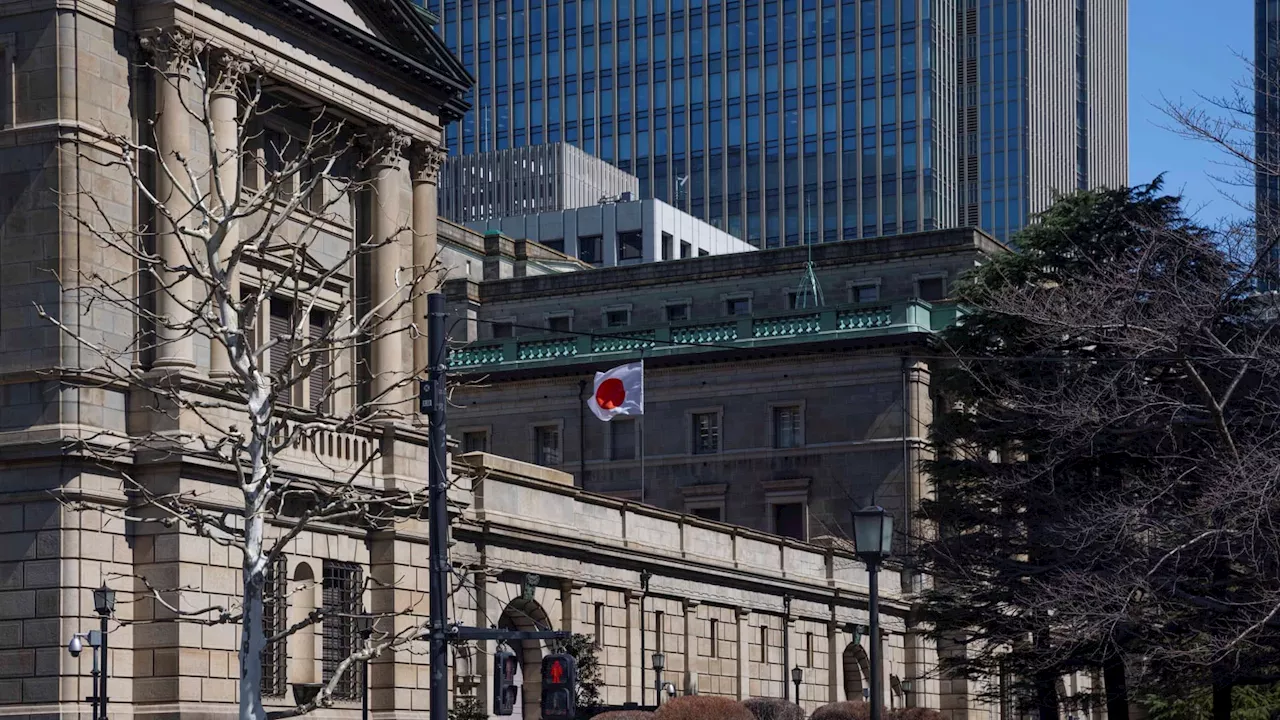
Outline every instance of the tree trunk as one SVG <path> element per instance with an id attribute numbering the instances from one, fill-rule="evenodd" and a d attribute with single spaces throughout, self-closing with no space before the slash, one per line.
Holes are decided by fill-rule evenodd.
<path id="1" fill-rule="evenodd" d="M 1059 720 L 1059 699 L 1057 695 L 1057 677 L 1049 673 L 1039 673 L 1036 679 L 1036 701 L 1038 713 L 1038 720 Z"/>
<path id="2" fill-rule="evenodd" d="M 1107 657 L 1104 661 L 1103 670 L 1108 720 L 1128 720 L 1129 714 L 1129 701 L 1126 680 L 1126 670 L 1123 656 L 1117 652 Z"/>
<path id="3" fill-rule="evenodd" d="M 1231 720 L 1232 708 L 1232 685 L 1228 682 L 1215 683 L 1213 688 L 1212 699 L 1212 714 L 1213 720 Z"/>
<path id="4" fill-rule="evenodd" d="M 265 720 L 267 716 L 262 699 L 262 655 L 267 643 L 263 623 L 266 552 L 264 545 L 265 518 L 270 491 L 268 470 L 271 459 L 270 421 L 271 415 L 270 390 L 266 383 L 259 381 L 248 394 L 247 403 L 252 433 L 245 457 L 252 471 L 242 487 L 244 503 L 243 611 L 240 652 L 239 720 Z M 234 361 L 244 361 L 241 356 Z"/>

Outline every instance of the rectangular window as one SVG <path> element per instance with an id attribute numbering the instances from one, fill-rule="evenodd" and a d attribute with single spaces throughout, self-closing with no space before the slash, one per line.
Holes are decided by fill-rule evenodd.
<path id="1" fill-rule="evenodd" d="M 287 680 L 287 640 L 283 638 L 271 642 L 270 638 L 281 633 L 286 629 L 288 613 L 286 589 L 287 573 L 287 565 L 285 556 L 279 556 L 268 568 L 264 581 L 263 629 L 268 641 L 262 653 L 262 692 L 264 696 L 281 697 L 286 694 Z"/>
<path id="2" fill-rule="evenodd" d="M 617 249 L 619 261 L 638 260 L 643 260 L 643 243 L 641 231 L 625 232 L 618 234 L 618 247 Z"/>
<path id="3" fill-rule="evenodd" d="M 666 322 L 683 322 L 690 319 L 690 305 L 687 303 L 678 303 L 676 304 L 669 304 L 665 306 Z"/>
<path id="4" fill-rule="evenodd" d="M 605 325 L 610 328 L 623 327 L 630 325 L 631 313 L 630 309 L 618 309 L 616 310 L 609 310 L 605 312 Z"/>
<path id="5" fill-rule="evenodd" d="M 274 385 L 278 388 L 275 399 L 278 404 L 293 404 L 292 387 L 282 387 L 288 378 L 291 362 L 295 357 L 299 343 L 295 335 L 295 326 L 294 307 L 291 301 L 279 298 L 272 298 L 270 302 L 269 340 L 274 343 L 269 350 L 269 370 Z"/>
<path id="6" fill-rule="evenodd" d="M 720 417 L 718 412 L 694 413 L 692 419 L 692 445 L 694 454 L 712 454 L 720 452 Z"/>
<path id="7" fill-rule="evenodd" d="M 497 339 L 513 337 L 513 324 L 510 322 L 493 322 L 491 325 L 493 338 Z"/>
<path id="8" fill-rule="evenodd" d="M 489 435 L 487 431 L 482 430 L 478 431 L 468 431 L 463 433 L 463 449 L 464 453 L 482 452 L 488 452 L 489 446 Z"/>
<path id="9" fill-rule="evenodd" d="M 547 329 L 554 332 L 571 332 L 571 323 L 572 317 L 569 315 L 555 315 L 547 318 Z"/>
<path id="10" fill-rule="evenodd" d="M 929 301 L 937 301 L 945 298 L 945 282 L 943 278 L 925 278 L 917 280 L 917 297 L 922 300 Z"/>
<path id="11" fill-rule="evenodd" d="M 767 625 L 763 625 L 759 627 L 760 633 L 759 639 L 760 651 L 760 663 L 768 663 L 768 652 L 769 630 Z"/>
<path id="12" fill-rule="evenodd" d="M 565 248 L 565 243 L 564 239 L 557 239 L 553 240 L 547 240 L 541 241 L 541 244 L 548 248 L 557 252 L 563 253 Z"/>
<path id="13" fill-rule="evenodd" d="M 692 244 L 686 241 L 680 241 L 680 258 L 684 259 L 692 257 Z"/>
<path id="14" fill-rule="evenodd" d="M 718 522 L 722 522 L 722 515 L 720 507 L 705 507 L 703 508 L 693 508 L 690 513 L 697 517 L 708 520 Z"/>
<path id="15" fill-rule="evenodd" d="M 604 604 L 597 601 L 594 605 L 594 645 L 596 649 L 603 649 L 604 645 Z"/>
<path id="16" fill-rule="evenodd" d="M 806 665 L 811 668 L 814 667 L 814 635 L 811 631 L 806 634 Z"/>
<path id="17" fill-rule="evenodd" d="M 774 448 L 794 448 L 799 447 L 803 444 L 801 436 L 801 424 L 802 412 L 800 406 L 773 407 L 773 414 Z"/>
<path id="18" fill-rule="evenodd" d="M 710 619 L 710 657 L 719 657 L 718 653 L 719 631 L 719 621 L 715 619 Z"/>
<path id="19" fill-rule="evenodd" d="M 664 643 L 663 641 L 665 628 L 664 627 L 665 613 L 661 611 L 655 611 L 655 652 L 661 653 L 664 652 Z"/>
<path id="20" fill-rule="evenodd" d="M 664 232 L 662 235 L 662 260 L 671 260 L 673 256 L 673 244 L 674 240 L 672 235 Z"/>
<path id="21" fill-rule="evenodd" d="M 698 253 L 698 257 L 706 257 L 710 255 L 709 251 L 708 251 L 704 249 L 699 249 L 697 255 Z"/>
<path id="22" fill-rule="evenodd" d="M 558 426 L 540 426 L 535 429 L 535 462 L 540 465 L 547 466 L 557 466 L 561 464 L 561 433 Z"/>
<path id="23" fill-rule="evenodd" d="M 611 460 L 633 460 L 636 456 L 636 420 L 616 418 L 610 421 L 609 426 L 611 445 Z"/>
<path id="24" fill-rule="evenodd" d="M 602 237 L 596 236 L 581 237 L 578 239 L 579 245 L 579 259 L 590 264 L 599 264 L 603 262 L 602 253 Z"/>
<path id="25" fill-rule="evenodd" d="M 803 503 L 781 503 L 773 505 L 774 534 L 799 540 L 807 540 L 804 528 L 805 511 Z"/>
<path id="26" fill-rule="evenodd" d="M 864 303 L 877 302 L 879 299 L 879 289 L 878 285 L 872 284 L 865 284 L 863 285 L 857 285 L 850 288 L 850 298 L 852 303 Z"/>
<path id="27" fill-rule="evenodd" d="M 786 305 L 787 309 L 796 309 L 799 307 L 800 297 L 800 293 L 794 290 L 787 291 L 787 296 Z"/>
<path id="28" fill-rule="evenodd" d="M 361 596 L 363 583 L 363 569 L 357 564 L 324 560 L 322 589 L 324 616 L 322 623 L 322 682 L 329 683 L 343 661 L 356 651 L 360 640 L 355 616 L 362 612 Z M 340 700 L 358 699 L 362 684 L 360 675 L 362 663 L 350 663 L 335 686 L 333 697 Z"/>
<path id="29" fill-rule="evenodd" d="M 731 316 L 749 315 L 751 312 L 751 299 L 747 297 L 737 297 L 735 298 L 727 298 L 725 301 L 725 314 Z"/>
<path id="30" fill-rule="evenodd" d="M 332 407 L 331 403 L 334 354 L 328 348 L 331 330 L 332 314 L 322 311 L 312 311 L 309 320 L 309 329 L 310 357 L 306 359 L 313 363 L 308 385 L 309 400 L 308 405 L 314 412 L 325 413 L 330 412 Z"/>

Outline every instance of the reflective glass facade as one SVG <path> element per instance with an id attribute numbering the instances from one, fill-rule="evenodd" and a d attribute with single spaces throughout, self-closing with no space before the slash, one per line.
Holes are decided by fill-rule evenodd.
<path id="1" fill-rule="evenodd" d="M 477 79 L 472 111 L 446 134 L 451 154 L 566 141 L 639 176 L 641 197 L 657 197 L 761 247 L 894 234 L 957 225 L 956 7 L 953 0 L 426 0 L 448 45 Z"/>
<path id="2" fill-rule="evenodd" d="M 1276 172 L 1280 167 L 1280 0 L 1256 0 L 1255 36 L 1256 150 L 1258 162 L 1256 202 L 1259 248 L 1268 264 L 1264 279 L 1266 289 L 1280 289 L 1280 247 L 1274 246 L 1280 233 L 1280 175 Z"/>

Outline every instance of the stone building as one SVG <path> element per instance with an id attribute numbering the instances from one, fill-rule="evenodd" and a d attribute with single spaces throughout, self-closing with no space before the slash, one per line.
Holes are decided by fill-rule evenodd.
<path id="1" fill-rule="evenodd" d="M 457 390 L 453 427 L 466 450 L 483 450 L 572 472 L 583 489 L 644 501 L 664 508 L 801 539 L 848 535 L 850 511 L 875 501 L 899 513 L 899 527 L 909 527 L 905 513 L 927 489 L 917 469 L 931 418 L 931 335 L 954 321 L 957 310 L 944 299 L 960 274 L 1003 246 L 978 231 L 961 229 L 801 248 L 788 248 L 574 274 L 476 283 L 457 281 L 446 284 L 456 314 L 470 319 L 454 326 L 467 345 L 453 355 L 452 367 L 464 377 L 484 380 Z M 584 406 L 594 371 L 644 358 L 646 416 L 598 422 Z M 812 260 L 814 283 L 803 281 Z"/>
<path id="2" fill-rule="evenodd" d="M 62 287 L 68 277 L 128 277 L 134 257 L 104 248 L 76 218 L 89 201 L 119 227 L 155 224 L 158 253 L 172 266 L 182 258 L 170 214 L 185 201 L 166 191 L 144 203 L 124 166 L 108 164 L 118 138 L 137 138 L 154 128 L 164 158 L 228 147 L 238 127 L 235 83 L 254 77 L 282 104 L 282 115 L 261 118 L 280 140 L 318 107 L 341 116 L 350 127 L 380 140 L 359 159 L 373 185 L 366 196 L 320 198 L 337 208 L 321 229 L 317 266 L 334 271 L 322 294 L 330 303 L 355 296 L 372 301 L 400 291 L 396 272 L 442 254 L 450 271 L 471 278 L 524 278 L 580 267 L 578 262 L 530 243 L 478 236 L 436 220 L 436 181 L 442 125 L 461 114 L 470 79 L 446 52 L 422 12 L 405 0 L 201 0 L 197 3 L 88 1 L 71 6 L 40 2 L 0 5 L 0 83 L 5 89 L 0 120 L 0 454 L 0 712 L 15 718 L 76 717 L 88 712 L 90 657 L 71 658 L 64 646 L 73 635 L 97 626 L 90 590 L 106 583 L 121 593 L 110 628 L 110 713 L 112 717 L 216 718 L 236 714 L 238 635 L 234 623 L 179 622 L 174 610 L 237 606 L 241 558 L 214 538 L 143 517 L 124 476 L 155 493 L 184 494 L 234 515 L 234 468 L 175 445 L 163 453 L 119 451 L 141 435 L 189 431 L 192 417 L 156 411 L 150 397 L 97 372 L 93 349 L 58 331 L 51 318 L 100 347 L 130 345 L 139 318 Z M 469 452 L 455 459 L 453 615 L 465 623 L 584 630 L 602 646 L 607 701 L 641 700 L 642 646 L 663 649 L 680 688 L 738 696 L 783 694 L 787 667 L 799 665 L 806 674 L 800 697 L 806 705 L 861 694 L 867 638 L 864 570 L 845 552 L 587 492 L 559 471 Z M 426 609 L 426 534 L 414 521 L 366 533 L 340 524 L 309 526 L 269 572 L 270 627 L 278 630 L 319 610 L 394 614 L 394 630 L 413 629 Z M 408 409 L 400 419 L 313 433 L 277 454 L 280 474 L 322 486 L 347 472 L 366 488 L 396 487 L 426 475 L 423 427 Z M 337 673 L 339 659 L 359 640 L 354 624 L 336 614 L 264 653 L 264 687 L 272 710 L 292 706 L 291 688 L 339 678 L 336 707 L 316 714 L 323 718 L 359 717 L 361 675 Z M 886 695 L 892 702 L 935 706 L 959 696 L 930 677 L 935 657 L 910 620 L 910 608 L 891 586 L 884 608 Z M 129 371 L 155 374 L 187 397 L 214 399 L 229 359 L 206 340 L 178 334 L 141 353 Z M 407 718 L 426 709 L 430 669 L 418 647 L 383 653 L 368 668 L 369 703 L 378 718 Z M 180 119 L 188 68 L 174 62 L 178 45 L 208 61 L 222 83 L 211 87 L 217 122 L 210 136 Z M 383 378 L 424 364 L 425 339 L 405 333 L 375 342 L 367 358 L 337 357 L 340 371 L 367 361 Z M 452 693 L 489 697 L 488 647 L 462 646 L 451 660 Z M 327 267 L 359 231 L 388 239 L 367 268 Z M 177 281 L 155 299 L 161 318 L 193 312 L 188 287 Z M 310 378 L 280 398 L 286 423 L 309 417 Z M 253 265 L 236 281 L 248 292 L 270 272 Z M 245 183 L 265 180 L 258 160 L 241 167 Z M 526 685 L 525 718 L 536 695 L 535 676 Z M 335 405 L 355 403 L 354 387 L 335 396 Z M 528 668 L 544 648 L 521 647 Z M 269 528 L 273 538 L 289 530 L 287 520 Z M 399 409 L 412 408 L 408 396 L 392 398 Z M 274 339 L 266 322 L 256 343 Z M 653 573 L 644 593 L 640 571 Z"/>

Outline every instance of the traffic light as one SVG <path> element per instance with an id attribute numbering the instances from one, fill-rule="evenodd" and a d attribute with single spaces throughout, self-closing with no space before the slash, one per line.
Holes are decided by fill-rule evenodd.
<path id="1" fill-rule="evenodd" d="M 542 661 L 541 706 L 541 715 L 544 720 L 573 720 L 576 716 L 576 663 L 573 657 L 567 654 L 561 653 L 545 656 Z"/>
<path id="2" fill-rule="evenodd" d="M 518 699 L 519 689 L 515 682 L 516 673 L 518 668 L 518 660 L 515 654 L 505 651 L 497 651 L 494 658 L 494 714 L 500 716 L 509 716 L 513 714 Z"/>

